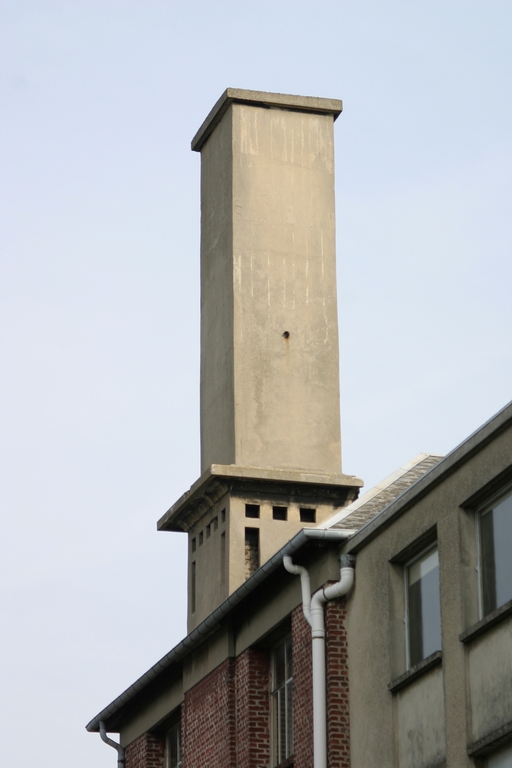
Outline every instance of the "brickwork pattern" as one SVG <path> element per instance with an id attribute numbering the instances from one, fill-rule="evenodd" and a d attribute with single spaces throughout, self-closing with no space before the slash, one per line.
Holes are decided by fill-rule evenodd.
<path id="1" fill-rule="evenodd" d="M 346 612 L 346 603 L 344 599 L 327 602 L 325 610 L 326 644 L 327 711 L 328 768 L 350 768 L 350 737 L 349 692 L 347 637 L 345 626 Z"/>
<path id="2" fill-rule="evenodd" d="M 293 684 L 293 712 L 294 768 L 313 768 L 313 718 L 311 629 L 304 617 L 301 605 L 292 612 L 291 620 L 292 634 L 292 662 Z"/>
<path id="3" fill-rule="evenodd" d="M 228 659 L 186 693 L 181 712 L 182 752 L 183 768 L 268 768 L 270 760 L 270 653 L 248 649 L 235 659 Z M 347 638 L 345 629 L 346 605 L 344 600 L 330 601 L 325 607 L 328 746 L 328 768 L 350 768 L 350 755 Z M 294 768 L 313 768 L 313 723 L 311 630 L 300 605 L 291 615 L 292 640 Z M 126 748 L 126 768 L 165 768 L 165 740 L 155 734 L 145 733 Z"/>
<path id="4" fill-rule="evenodd" d="M 268 768 L 270 761 L 270 714 L 269 710 L 270 702 L 270 662 L 268 653 L 248 649 L 237 657 L 235 681 L 236 691 L 236 732 L 237 754 L 237 768 Z"/>
<path id="5" fill-rule="evenodd" d="M 231 659 L 227 659 L 185 694 L 184 706 L 182 708 L 182 754 L 183 768 L 236 768 L 235 717 L 235 662 Z"/>
<path id="6" fill-rule="evenodd" d="M 129 744 L 125 750 L 126 768 L 165 768 L 165 739 L 149 732 L 146 732 Z"/>

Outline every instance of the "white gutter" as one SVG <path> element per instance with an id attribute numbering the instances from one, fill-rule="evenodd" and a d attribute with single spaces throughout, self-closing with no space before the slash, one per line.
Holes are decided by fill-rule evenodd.
<path id="1" fill-rule="evenodd" d="M 330 586 L 320 589 L 311 598 L 310 580 L 308 572 L 305 567 L 294 565 L 290 556 L 286 554 L 283 558 L 283 565 L 287 571 L 301 577 L 304 616 L 312 628 L 313 717 L 314 729 L 314 768 L 327 768 L 327 723 L 326 700 L 325 626 L 323 603 L 347 594 L 353 586 L 354 580 L 354 558 L 346 555 L 340 555 L 340 581 Z"/>
<path id="2" fill-rule="evenodd" d="M 356 532 L 355 530 L 321 530 L 315 529 L 303 529 L 265 563 L 184 639 L 95 717 L 85 728 L 90 732 L 99 732 L 101 720 L 110 731 L 117 731 L 118 726 L 115 720 L 119 712 L 166 669 L 180 660 L 220 626 L 221 622 L 255 589 L 272 573 L 281 567 L 283 556 L 292 555 L 310 540 L 342 544 Z"/>

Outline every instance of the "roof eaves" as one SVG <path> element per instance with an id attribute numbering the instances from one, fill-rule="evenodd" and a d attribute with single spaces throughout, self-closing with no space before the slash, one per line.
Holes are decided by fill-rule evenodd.
<path id="1" fill-rule="evenodd" d="M 109 731 L 108 720 L 114 716 L 160 674 L 169 667 L 183 658 L 186 653 L 198 645 L 219 626 L 222 619 L 226 616 L 272 573 L 282 564 L 282 560 L 285 555 L 291 555 L 302 547 L 309 540 L 339 542 L 345 540 L 356 532 L 349 530 L 333 530 L 303 529 L 261 567 L 197 627 L 176 646 L 107 706 L 87 724 L 86 730 L 90 732 L 99 732 L 99 722 L 105 722 Z M 116 732 L 114 727 L 111 732 Z"/>

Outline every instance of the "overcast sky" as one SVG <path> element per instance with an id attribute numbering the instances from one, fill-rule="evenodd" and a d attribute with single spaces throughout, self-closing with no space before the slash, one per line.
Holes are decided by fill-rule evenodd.
<path id="1" fill-rule="evenodd" d="M 2 133 L 1 148 L 2 477 L 1 632 L 2 764 L 11 768 L 106 768 L 115 765 L 116 753 L 83 729 L 86 723 L 185 635 L 185 536 L 156 532 L 156 521 L 199 475 L 199 155 L 190 151 L 190 140 L 221 92 L 228 86 L 344 99 L 344 111 L 335 125 L 343 470 L 364 478 L 367 489 L 421 451 L 446 453 L 511 399 L 512 105 L 511 0 L 432 0 L 428 3 L 386 0 L 187 2 L 147 0 L 2 0 L 0 4 Z"/>

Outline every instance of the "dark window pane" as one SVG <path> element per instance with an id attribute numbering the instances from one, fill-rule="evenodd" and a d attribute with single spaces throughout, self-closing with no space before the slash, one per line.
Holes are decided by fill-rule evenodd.
<path id="1" fill-rule="evenodd" d="M 512 768 L 512 746 L 508 746 L 508 747 L 491 756 L 486 763 L 487 768 Z"/>
<path id="2" fill-rule="evenodd" d="M 287 757 L 286 748 L 286 734 L 287 730 L 286 715 L 286 703 L 285 688 L 279 690 L 279 758 L 281 763 Z"/>
<path id="3" fill-rule="evenodd" d="M 291 637 L 288 637 L 285 642 L 285 651 L 286 663 L 285 672 L 286 680 L 291 679 L 292 675 L 292 663 L 291 642 Z"/>
<path id="4" fill-rule="evenodd" d="M 409 648 L 409 663 L 411 667 L 441 648 L 441 629 L 439 583 L 439 568 L 438 553 L 437 549 L 427 553 L 408 567 L 408 616 Z"/>
<path id="5" fill-rule="evenodd" d="M 481 515 L 480 523 L 481 543 L 481 566 L 482 586 L 483 608 L 484 615 L 486 615 L 494 610 L 497 606 L 496 595 L 496 581 L 495 577 L 496 573 L 495 560 L 494 537 L 494 529 L 493 510 L 490 510 L 486 513 Z"/>
<path id="6" fill-rule="evenodd" d="M 306 523 L 315 523 L 316 519 L 316 510 L 307 508 L 300 508 L 300 521 Z"/>
<path id="7" fill-rule="evenodd" d="M 168 733 L 167 738 L 167 759 L 166 764 L 167 768 L 178 768 L 181 766 L 180 743 L 180 729 L 179 725 L 175 725 Z"/>
<path id="8" fill-rule="evenodd" d="M 280 762 L 279 757 L 279 742 L 278 737 L 279 733 L 278 722 L 278 694 L 277 692 L 272 695 L 271 703 L 272 715 L 272 765 L 276 765 Z"/>
<path id="9" fill-rule="evenodd" d="M 486 615 L 512 598 L 512 559 L 509 554 L 512 541 L 512 494 L 497 504 L 494 508 L 481 515 L 481 555 L 483 605 L 484 615 Z"/>
<path id="10" fill-rule="evenodd" d="M 272 511 L 274 520 L 278 520 L 287 521 L 287 507 L 279 506 L 273 506 Z"/>
<path id="11" fill-rule="evenodd" d="M 271 704 L 272 750 L 272 766 L 278 765 L 292 754 L 293 742 L 292 680 L 291 675 L 292 671 L 291 654 L 291 637 L 287 637 L 276 646 L 272 654 L 272 681 Z"/>
<path id="12" fill-rule="evenodd" d="M 259 529 L 251 528 L 245 528 L 245 579 L 249 578 L 259 567 Z"/>
<path id="13" fill-rule="evenodd" d="M 287 757 L 293 753 L 293 718 L 292 695 L 292 683 L 290 682 L 286 687 L 287 715 Z"/>
<path id="14" fill-rule="evenodd" d="M 274 659 L 274 689 L 281 687 L 284 683 L 286 678 L 285 663 L 285 644 L 281 643 L 275 650 Z"/>

